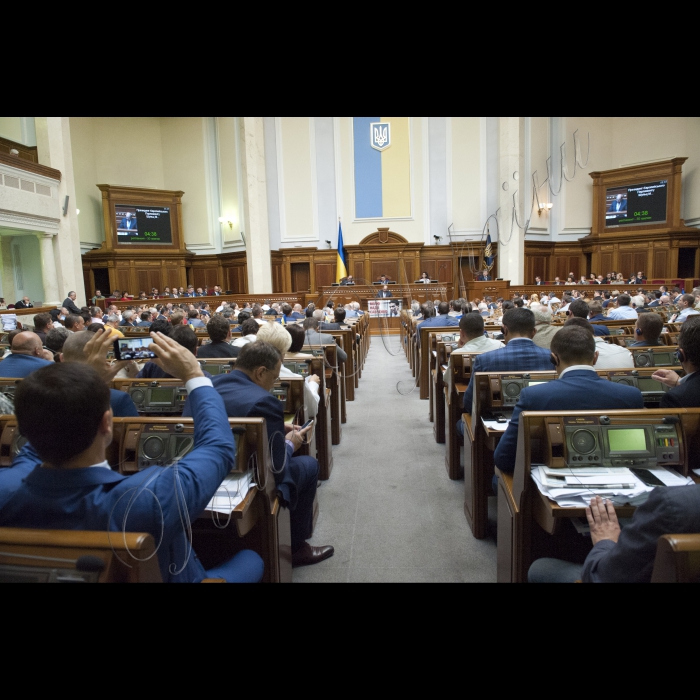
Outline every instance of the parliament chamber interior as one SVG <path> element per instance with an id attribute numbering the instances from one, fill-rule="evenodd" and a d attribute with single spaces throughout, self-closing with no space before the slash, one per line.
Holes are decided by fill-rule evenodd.
<path id="1" fill-rule="evenodd" d="M 520 583 L 700 582 L 700 230 L 700 117 L 0 117 L 0 582 Z"/>

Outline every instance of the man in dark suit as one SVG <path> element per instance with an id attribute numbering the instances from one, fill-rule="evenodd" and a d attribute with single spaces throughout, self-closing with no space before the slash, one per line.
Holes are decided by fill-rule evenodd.
<path id="1" fill-rule="evenodd" d="M 319 332 L 338 330 L 342 330 L 344 326 L 346 315 L 345 308 L 339 307 L 334 309 L 334 323 L 319 322 Z"/>
<path id="2" fill-rule="evenodd" d="M 67 298 L 63 301 L 62 307 L 67 309 L 69 313 L 79 315 L 81 313 L 80 309 L 76 306 L 75 302 L 77 295 L 75 291 L 69 291 Z"/>
<path id="3" fill-rule="evenodd" d="M 678 343 L 678 356 L 686 375 L 682 378 L 673 370 L 659 369 L 654 373 L 653 378 L 672 388 L 661 398 L 660 408 L 687 407 L 685 408 L 700 407 L 700 314 L 691 317 L 682 325 Z"/>
<path id="4" fill-rule="evenodd" d="M 605 317 L 602 314 L 602 305 L 598 302 L 593 302 L 589 305 L 584 300 L 576 300 L 570 304 L 566 315 L 570 318 L 576 317 L 586 319 L 590 321 L 604 321 Z M 595 336 L 606 336 L 610 334 L 608 327 L 600 323 L 591 323 Z M 592 317 L 589 319 L 589 314 Z"/>
<path id="5" fill-rule="evenodd" d="M 541 277 L 537 276 L 535 279 L 535 285 L 540 286 L 544 285 L 543 284 Z"/>
<path id="6" fill-rule="evenodd" d="M 615 199 L 610 205 L 608 210 L 610 213 L 625 212 L 627 211 L 627 199 L 622 194 L 618 194 Z"/>
<path id="7" fill-rule="evenodd" d="M 523 389 L 507 429 L 494 453 L 494 462 L 500 471 L 513 472 L 515 461 L 520 414 L 525 411 L 624 409 L 644 409 L 642 394 L 637 388 L 609 382 L 598 376 L 594 368 L 597 356 L 593 334 L 576 325 L 562 328 L 554 337 L 551 344 L 551 359 L 557 370 L 558 380 Z M 475 366 L 473 372 L 479 371 Z"/>
<path id="8" fill-rule="evenodd" d="M 392 298 L 393 296 L 392 292 L 388 290 L 388 286 L 384 285 L 382 289 L 377 294 L 377 298 Z"/>
<path id="9" fill-rule="evenodd" d="M 15 307 L 17 309 L 34 308 L 33 305 L 30 300 L 29 297 L 25 296 L 21 300 L 16 302 Z"/>
<path id="10" fill-rule="evenodd" d="M 472 370 L 472 378 L 465 393 L 463 408 L 465 413 L 471 414 L 473 399 L 473 377 L 477 372 L 524 371 L 546 371 L 552 369 L 551 356 L 549 351 L 536 345 L 532 339 L 535 334 L 535 316 L 531 310 L 523 308 L 516 308 L 507 310 L 503 317 L 503 334 L 506 347 L 482 354 L 474 362 Z M 458 422 L 458 430 L 463 430 L 463 421 Z"/>
<path id="11" fill-rule="evenodd" d="M 135 231 L 137 230 L 137 221 L 132 212 L 127 212 L 125 217 L 122 218 L 119 225 L 119 229 L 123 229 Z"/>
<path id="12" fill-rule="evenodd" d="M 489 273 L 488 269 L 483 269 L 479 274 L 477 277 L 476 281 L 480 281 L 484 282 L 487 281 L 491 281 L 491 277 Z"/>
<path id="13" fill-rule="evenodd" d="M 1 377 L 16 378 L 23 378 L 35 371 L 52 363 L 52 353 L 43 349 L 41 340 L 37 334 L 29 331 L 25 331 L 13 335 L 11 345 L 11 354 L 2 360 L 0 371 Z"/>
<path id="14" fill-rule="evenodd" d="M 115 532 L 129 531 L 150 533 L 158 544 L 158 562 L 164 582 L 200 582 L 204 577 L 223 578 L 230 582 L 256 582 L 262 579 L 263 563 L 257 554 L 246 550 L 215 569 L 206 571 L 194 553 L 183 526 L 185 514 L 191 520 L 201 513 L 235 464 L 235 445 L 221 398 L 203 375 L 197 361 L 188 351 L 160 334 L 154 340 L 159 364 L 185 383 L 194 420 L 194 448 L 177 463 L 177 470 L 156 466 L 126 477 L 109 468 L 105 452 L 112 439 L 113 429 L 108 390 L 101 374 L 91 367 L 54 363 L 22 382 L 15 395 L 16 414 L 21 433 L 30 440 L 9 469 L 0 470 L 0 525 L 7 527 L 42 528 Z M 94 346 L 85 346 L 89 355 L 98 345 L 101 353 L 110 343 L 108 334 L 96 334 Z"/>
<path id="15" fill-rule="evenodd" d="M 311 427 L 301 431 L 285 425 L 281 402 L 270 393 L 280 373 L 282 358 L 277 349 L 268 343 L 258 340 L 243 347 L 237 359 L 235 370 L 229 374 L 216 376 L 212 382 L 224 401 L 227 415 L 234 417 L 261 417 L 266 419 L 268 438 L 275 482 L 284 504 L 290 511 L 292 550 L 292 565 L 297 566 L 316 564 L 332 556 L 334 552 L 333 547 L 312 547 L 306 541 L 312 534 L 313 504 L 316 492 L 319 466 L 317 460 L 308 456 L 293 456 L 301 446 Z M 183 412 L 183 416 L 189 416 L 189 401 Z"/>

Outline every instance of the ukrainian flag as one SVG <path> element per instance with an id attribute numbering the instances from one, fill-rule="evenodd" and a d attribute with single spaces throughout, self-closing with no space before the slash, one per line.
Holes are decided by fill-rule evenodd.
<path id="1" fill-rule="evenodd" d="M 407 218 L 411 216 L 410 143 L 410 121 L 408 117 L 353 117 L 355 208 L 356 219 L 391 218 Z M 371 125 L 378 123 L 389 123 L 391 131 L 390 146 L 381 152 L 371 146 Z"/>
<path id="2" fill-rule="evenodd" d="M 347 270 L 347 266 L 343 242 L 342 227 L 341 223 L 339 222 L 338 244 L 337 249 L 337 264 L 336 283 L 340 283 L 342 279 L 348 276 Z"/>

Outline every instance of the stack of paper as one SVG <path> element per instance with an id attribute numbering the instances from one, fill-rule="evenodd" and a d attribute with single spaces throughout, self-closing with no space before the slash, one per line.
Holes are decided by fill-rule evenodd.
<path id="1" fill-rule="evenodd" d="M 646 500 L 653 487 L 647 486 L 627 468 L 595 468 L 552 469 L 543 465 L 532 465 L 531 474 L 541 493 L 557 503 L 561 507 L 584 507 L 589 505 L 592 498 L 596 495 L 604 496 L 618 506 L 627 505 L 639 506 Z M 694 483 L 691 479 L 683 477 L 669 469 L 659 467 L 648 471 L 668 486 L 678 486 Z"/>
<path id="2" fill-rule="evenodd" d="M 252 481 L 252 470 L 241 474 L 230 474 L 226 477 L 209 503 L 206 510 L 219 512 L 225 514 L 230 514 L 243 500 L 250 489 L 256 485 Z"/>

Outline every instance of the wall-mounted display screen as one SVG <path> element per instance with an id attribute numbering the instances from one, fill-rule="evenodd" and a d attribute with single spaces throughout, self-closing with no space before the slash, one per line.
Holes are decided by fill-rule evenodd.
<path id="1" fill-rule="evenodd" d="M 641 225 L 666 222 L 667 216 L 667 180 L 622 187 L 608 188 L 606 192 L 606 201 L 605 228 L 629 225 Z"/>
<path id="2" fill-rule="evenodd" d="M 170 213 L 170 207 L 122 205 L 116 204 L 115 209 L 115 214 L 118 244 L 150 245 L 167 244 L 172 244 L 172 237 Z"/>

